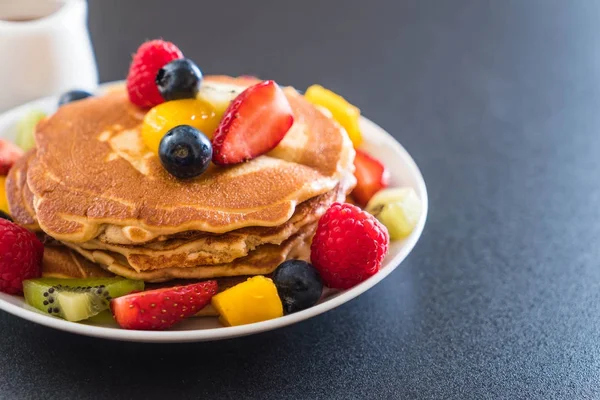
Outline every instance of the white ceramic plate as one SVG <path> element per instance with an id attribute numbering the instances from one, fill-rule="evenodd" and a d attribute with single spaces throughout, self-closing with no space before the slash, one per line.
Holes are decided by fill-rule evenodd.
<path id="1" fill-rule="evenodd" d="M 368 119 L 362 117 L 361 126 L 365 140 L 364 149 L 375 156 L 389 167 L 391 174 L 391 186 L 408 186 L 414 188 L 421 199 L 423 213 L 415 229 L 407 239 L 391 243 L 390 250 L 380 271 L 362 283 L 348 290 L 327 295 L 315 306 L 306 310 L 272 320 L 236 327 L 222 327 L 216 318 L 190 318 L 168 331 L 132 331 L 119 329 L 111 318 L 96 318 L 93 322 L 81 323 L 74 323 L 44 314 L 27 305 L 22 297 L 0 293 L 0 309 L 22 318 L 45 326 L 78 334 L 115 340 L 145 342 L 186 342 L 218 340 L 248 335 L 271 330 L 293 324 L 315 316 L 342 305 L 363 293 L 375 285 L 388 275 L 404 260 L 415 245 L 421 234 L 426 220 L 428 205 L 426 187 L 422 176 L 414 161 L 405 149 L 390 135 Z M 15 134 L 15 125 L 24 113 L 33 108 L 52 113 L 56 108 L 57 98 L 53 97 L 39 100 L 22 106 L 0 115 L 0 138 L 12 140 Z"/>

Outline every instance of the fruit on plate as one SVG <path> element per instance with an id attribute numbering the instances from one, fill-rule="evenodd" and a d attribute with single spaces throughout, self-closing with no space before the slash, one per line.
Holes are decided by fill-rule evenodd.
<path id="1" fill-rule="evenodd" d="M 278 145 L 293 124 L 294 119 L 291 107 L 282 89 L 273 81 L 263 81 L 246 89 L 229 105 L 213 136 L 213 163 L 220 165 L 226 165 L 240 163 L 257 157 L 268 152 Z"/>
<path id="2" fill-rule="evenodd" d="M 357 149 L 354 162 L 355 170 L 354 174 L 357 180 L 356 186 L 352 192 L 352 197 L 356 200 L 358 204 L 364 207 L 375 193 L 385 188 L 389 185 L 389 171 L 381 162 L 360 149 Z"/>
<path id="3" fill-rule="evenodd" d="M 156 78 L 156 83 L 161 96 L 167 101 L 186 99 L 195 99 L 199 91 L 202 79 L 202 74 L 196 63 L 186 58 L 174 60 L 162 67 L 158 72 Z"/>
<path id="4" fill-rule="evenodd" d="M 46 114 L 40 110 L 32 109 L 27 112 L 19 121 L 17 125 L 17 133 L 15 142 L 22 150 L 27 151 L 35 146 L 35 130 L 37 125 L 42 119 L 46 117 Z"/>
<path id="5" fill-rule="evenodd" d="M 181 125 L 189 125 L 211 136 L 219 123 L 219 119 L 216 115 L 212 106 L 205 101 L 193 99 L 186 99 L 171 101 L 155 106 L 145 115 L 141 130 L 142 139 L 147 147 L 154 153 L 158 155 L 159 144 L 167 132 L 176 126 Z"/>
<path id="6" fill-rule="evenodd" d="M 356 107 L 348 102 L 341 96 L 319 85 L 312 85 L 305 91 L 305 97 L 309 102 L 322 107 L 330 111 L 333 117 L 347 132 L 356 149 L 362 142 L 362 136 L 359 124 L 360 116 L 360 110 Z"/>
<path id="7" fill-rule="evenodd" d="M 0 212 L 9 213 L 7 196 L 5 187 L 6 185 L 6 177 L 4 176 L 0 176 Z"/>
<path id="8" fill-rule="evenodd" d="M 183 54 L 173 43 L 161 40 L 153 40 L 144 43 L 139 47 L 132 60 L 127 78 L 126 85 L 130 101 L 139 107 L 148 108 L 165 102 L 156 84 L 156 78 L 160 69 L 170 62 L 174 60 L 183 58 Z"/>
<path id="9" fill-rule="evenodd" d="M 12 166 L 16 160 L 22 156 L 23 152 L 20 148 L 8 141 L 0 139 L 0 176 L 3 176 L 7 175 L 9 170 Z"/>
<path id="10" fill-rule="evenodd" d="M 322 295 L 323 283 L 318 272 L 310 263 L 300 260 L 287 260 L 278 266 L 273 274 L 272 278 L 275 285 L 284 308 L 284 313 L 289 314 L 306 309 L 316 304 Z"/>
<path id="11" fill-rule="evenodd" d="M 215 279 L 183 286 L 179 286 L 159 289 L 136 293 L 121 297 L 112 301 L 110 306 L 116 321 L 123 328 L 137 330 L 159 330 L 166 329 L 193 315 L 210 303 L 212 297 L 217 293 L 218 285 Z"/>
<path id="12" fill-rule="evenodd" d="M 193 127 L 188 125 L 181 125 L 173 128 L 164 136 L 160 143 L 159 150 L 159 157 L 164 168 L 172 175 L 181 179 L 186 179 L 195 177 L 200 175 L 206 171 L 210 164 L 213 152 L 211 142 L 204 134 Z"/>
<path id="13" fill-rule="evenodd" d="M 313 265 L 319 272 L 326 286 L 338 289 L 349 289 L 378 272 L 389 247 L 389 236 L 386 228 L 372 215 L 351 204 L 334 203 L 319 220 L 316 232 L 311 247 L 311 261 Z"/>
<path id="14" fill-rule="evenodd" d="M 45 313 L 71 321 L 79 321 L 87 319 L 109 308 L 110 301 L 114 298 L 128 294 L 134 291 L 144 290 L 144 281 L 115 278 L 62 279 L 55 278 L 41 278 L 23 281 L 23 288 L 25 299 L 28 304 Z"/>
<path id="15" fill-rule="evenodd" d="M 59 107 L 69 103 L 81 100 L 93 96 L 93 94 L 89 92 L 82 90 L 72 90 L 62 94 L 59 98 L 58 103 Z"/>
<path id="16" fill-rule="evenodd" d="M 219 314 L 221 323 L 226 326 L 234 326 L 248 324 L 267 320 L 279 317 L 283 315 L 283 307 L 275 285 L 272 280 L 263 276 L 254 276 L 245 281 L 214 296 L 212 300 L 212 304 Z"/>
<path id="17" fill-rule="evenodd" d="M 406 187 L 404 188 L 390 188 L 379 191 L 373 196 L 366 207 L 366 211 L 376 216 L 378 220 L 384 224 L 388 230 L 391 240 L 397 240 L 405 238 L 413 231 L 418 222 L 422 212 L 422 207 L 420 199 L 413 188 Z"/>
<path id="18" fill-rule="evenodd" d="M 0 291 L 5 293 L 14 294 L 20 294 L 23 290 L 23 281 L 29 279 L 37 278 L 41 276 L 41 270 L 44 247 L 36 235 L 22 227 L 11 222 L 5 219 L 0 219 Z"/>

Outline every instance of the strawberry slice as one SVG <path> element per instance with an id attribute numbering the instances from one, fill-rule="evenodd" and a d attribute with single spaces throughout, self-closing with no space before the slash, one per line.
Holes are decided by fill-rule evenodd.
<path id="1" fill-rule="evenodd" d="M 355 176 L 357 180 L 357 184 L 352 193 L 352 196 L 360 205 L 364 207 L 375 193 L 382 189 L 386 188 L 389 184 L 389 171 L 382 163 L 365 152 L 357 149 L 354 162 L 355 170 Z"/>
<path id="2" fill-rule="evenodd" d="M 159 330 L 166 329 L 183 320 L 195 314 L 209 303 L 212 297 L 217 293 L 218 287 L 217 281 L 212 280 L 188 285 L 134 293 L 112 300 L 110 306 L 117 323 L 123 328 L 138 330 Z"/>
<path id="3" fill-rule="evenodd" d="M 0 139 L 0 176 L 7 175 L 9 170 L 17 159 L 18 159 L 22 156 L 23 152 L 20 148 L 13 144 L 7 141 Z"/>
<path id="4" fill-rule="evenodd" d="M 213 149 L 213 163 L 220 165 L 226 165 L 240 163 L 257 157 L 268 152 L 278 145 L 293 124 L 294 119 L 291 107 L 281 88 L 272 80 L 261 82 L 248 88 L 234 99 L 227 109 L 221 121 L 214 134 L 212 143 Z"/>

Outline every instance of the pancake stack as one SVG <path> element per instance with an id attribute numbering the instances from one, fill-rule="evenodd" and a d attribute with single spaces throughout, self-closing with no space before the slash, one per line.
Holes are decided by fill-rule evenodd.
<path id="1" fill-rule="evenodd" d="M 179 278 L 192 279 L 268 274 L 288 258 L 308 259 L 310 243 L 318 220 L 334 201 L 343 201 L 354 185 L 353 168 L 354 150 L 346 132 L 327 115 L 313 106 L 292 88 L 285 88 L 285 92 L 295 115 L 294 124 L 282 142 L 271 152 L 248 162 L 229 167 L 211 166 L 205 174 L 191 180 L 178 180 L 163 169 L 158 157 L 143 144 L 140 133 L 145 112 L 130 103 L 126 93 L 118 90 L 105 95 L 67 104 L 37 126 L 36 147 L 15 164 L 7 179 L 7 194 L 12 215 L 16 222 L 47 236 L 54 245 L 50 253 L 58 260 L 74 259 L 84 275 L 100 271 L 149 282 L 161 282 Z M 205 77 L 202 90 L 208 93 L 235 95 L 256 82 L 253 78 Z M 61 276 L 61 261 L 56 261 L 51 274 Z"/>

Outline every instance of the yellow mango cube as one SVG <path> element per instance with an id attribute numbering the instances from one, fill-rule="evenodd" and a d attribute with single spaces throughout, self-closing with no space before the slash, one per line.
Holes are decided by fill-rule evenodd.
<path id="1" fill-rule="evenodd" d="M 360 116 L 360 110 L 355 106 L 346 101 L 343 97 L 319 85 L 312 85 L 305 91 L 305 98 L 310 102 L 314 104 L 325 108 L 330 111 L 333 117 L 347 132 L 355 148 L 357 148 L 362 142 L 362 136 L 359 124 Z"/>
<path id="2" fill-rule="evenodd" d="M 267 320 L 283 316 L 283 307 L 276 288 L 272 280 L 263 276 L 255 276 L 245 281 L 216 295 L 212 299 L 212 305 L 216 309 L 220 316 L 220 321 L 227 326 L 234 326 L 248 324 Z"/>

